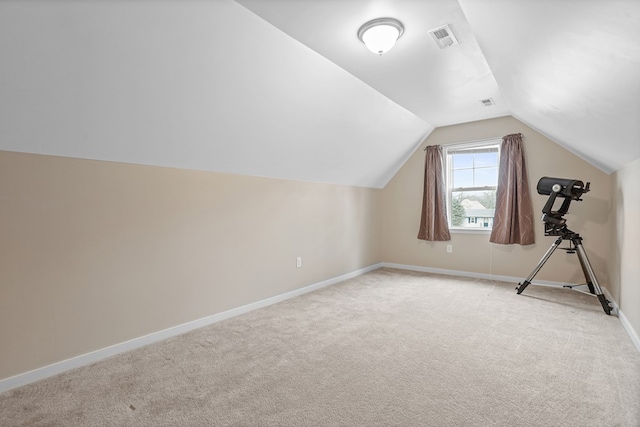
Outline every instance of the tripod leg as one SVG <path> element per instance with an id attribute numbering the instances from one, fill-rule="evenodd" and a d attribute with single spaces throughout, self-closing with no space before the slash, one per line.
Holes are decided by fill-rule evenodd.
<path id="1" fill-rule="evenodd" d="M 517 294 L 521 294 L 531 282 L 535 276 L 557 248 L 559 246 L 563 239 L 562 237 L 558 237 L 557 239 L 551 246 L 544 255 L 531 273 L 523 282 L 518 284 L 516 288 Z"/>
<path id="2" fill-rule="evenodd" d="M 596 293 L 592 280 L 591 281 L 589 270 L 582 256 L 578 253 L 578 257 L 586 282 L 586 284 L 591 294 L 596 295 Z M 581 242 L 578 242 L 577 246 Z"/>
<path id="3" fill-rule="evenodd" d="M 592 283 L 595 293 L 602 306 L 603 309 L 607 315 L 610 315 L 612 308 L 609 301 L 605 297 L 601 288 L 598 283 L 597 279 L 589 261 L 581 242 L 577 241 L 576 247 L 579 259 L 585 273 L 585 277 L 588 283 Z"/>

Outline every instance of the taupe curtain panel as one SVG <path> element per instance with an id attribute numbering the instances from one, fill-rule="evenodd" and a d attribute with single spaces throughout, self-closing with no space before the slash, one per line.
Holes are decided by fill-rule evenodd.
<path id="1" fill-rule="evenodd" d="M 442 147 L 438 145 L 426 146 L 426 151 L 424 181 L 423 198 L 420 227 L 418 235 L 418 239 L 430 241 L 446 241 L 450 240 L 450 236 L 447 219 L 446 206 L 446 192 L 444 174 Z"/>
<path id="2" fill-rule="evenodd" d="M 501 145 L 499 172 L 496 199 L 496 206 L 492 231 L 490 237 L 490 242 L 502 244 L 512 244 L 529 245 L 535 242 L 534 235 L 533 212 L 527 177 L 525 157 L 522 136 L 521 134 L 511 134 L 503 137 Z"/>

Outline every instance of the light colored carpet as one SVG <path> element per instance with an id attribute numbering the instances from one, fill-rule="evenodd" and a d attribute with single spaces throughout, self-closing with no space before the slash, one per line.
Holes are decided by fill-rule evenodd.
<path id="1" fill-rule="evenodd" d="M 171 425 L 264 426 L 640 426 L 640 356 L 616 317 L 606 316 L 595 298 L 574 291 L 532 286 L 517 296 L 513 284 L 381 269 L 334 286 L 237 317 L 0 395 L 0 424 L 4 426 L 167 426 Z"/>

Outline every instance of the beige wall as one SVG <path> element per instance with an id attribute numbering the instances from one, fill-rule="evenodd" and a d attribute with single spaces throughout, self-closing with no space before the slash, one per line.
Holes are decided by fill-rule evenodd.
<path id="1" fill-rule="evenodd" d="M 6 152 L 0 152 L 0 349 L 0 379 L 244 305 L 381 262 L 376 232 L 380 225 L 378 202 L 380 190 L 115 163 Z M 295 256 L 303 256 L 303 268 L 295 268 Z"/>
<path id="2" fill-rule="evenodd" d="M 620 309 L 636 332 L 640 334 L 640 159 L 636 159 L 627 166 L 613 174 L 612 191 L 613 198 L 611 215 L 614 221 L 609 269 L 614 297 L 619 303 Z"/>
<path id="3" fill-rule="evenodd" d="M 544 236 L 542 220 L 535 222 L 536 244 L 528 246 L 490 244 L 489 235 L 453 234 L 450 242 L 426 242 L 417 239 L 421 208 L 424 166 L 424 146 L 438 144 L 443 145 L 498 137 L 519 132 L 524 134 L 525 147 L 534 214 L 538 219 L 547 196 L 537 195 L 536 186 L 540 177 L 547 176 L 573 178 L 591 182 L 592 191 L 586 194 L 582 202 L 573 202 L 567 216 L 569 227 L 584 237 L 584 246 L 601 285 L 606 287 L 608 279 L 607 262 L 609 251 L 609 239 L 610 222 L 608 215 L 610 200 L 610 177 L 511 116 L 495 119 L 437 128 L 410 158 L 383 191 L 383 211 L 382 258 L 387 262 L 454 270 L 526 278 L 555 239 Z M 577 256 L 557 250 L 535 279 L 573 283 L 584 283 L 584 278 Z M 453 253 L 446 253 L 446 244 L 453 244 Z"/>
<path id="4" fill-rule="evenodd" d="M 487 235 L 453 234 L 451 242 L 426 242 L 416 239 L 419 223 L 424 161 L 423 146 L 478 140 L 519 132 L 524 134 L 534 209 L 537 216 L 547 198 L 534 191 L 539 177 L 546 175 L 580 179 L 592 182 L 592 191 L 570 208 L 569 226 L 585 238 L 585 247 L 601 284 L 608 288 L 637 332 L 640 328 L 639 245 L 640 159 L 609 177 L 514 118 L 507 117 L 435 129 L 383 190 L 27 154 L 0 152 L 0 348 L 0 379 L 254 302 L 371 265 L 379 261 L 525 278 L 554 240 L 543 235 L 543 223 L 536 222 L 536 244 L 526 247 L 489 244 Z M 538 279 L 581 283 L 583 278 L 576 256 L 557 251 L 538 275 Z M 295 268 L 295 256 L 303 256 L 303 268 Z M 446 244 L 453 244 L 453 254 L 446 253 Z"/>

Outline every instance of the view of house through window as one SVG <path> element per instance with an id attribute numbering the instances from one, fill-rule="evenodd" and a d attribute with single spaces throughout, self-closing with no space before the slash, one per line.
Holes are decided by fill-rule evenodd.
<path id="1" fill-rule="evenodd" d="M 444 150 L 446 158 L 447 210 L 450 229 L 479 229 L 490 230 L 493 225 L 498 175 L 500 139 L 493 140 L 444 146 Z"/>

